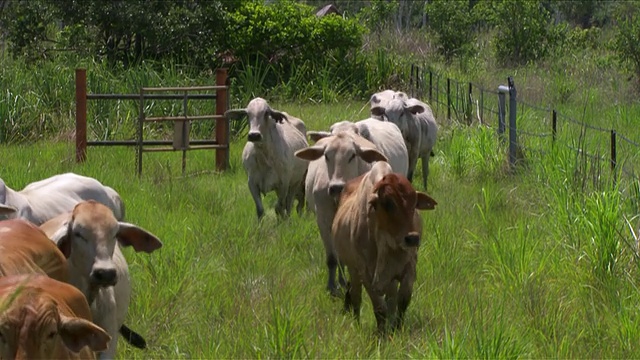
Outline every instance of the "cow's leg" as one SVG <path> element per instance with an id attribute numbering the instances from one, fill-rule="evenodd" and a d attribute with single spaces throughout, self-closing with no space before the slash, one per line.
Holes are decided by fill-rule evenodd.
<path id="1" fill-rule="evenodd" d="M 373 309 L 377 324 L 377 329 L 379 334 L 382 334 L 386 332 L 387 309 L 386 304 L 384 298 L 382 294 L 373 290 L 372 286 L 369 284 L 364 286 L 371 300 Z"/>
<path id="2" fill-rule="evenodd" d="M 116 301 L 113 287 L 109 287 L 105 288 L 101 288 L 91 306 L 92 315 L 94 323 L 103 329 L 112 337 L 108 347 L 105 351 L 99 353 L 99 359 L 114 359 L 115 357 L 119 335 L 119 326 L 116 317 Z"/>
<path id="3" fill-rule="evenodd" d="M 258 219 L 262 218 L 264 214 L 264 210 L 261 197 L 260 191 L 257 182 L 253 181 L 252 177 L 249 177 L 248 184 L 249 189 L 255 204 Z"/>
<path id="4" fill-rule="evenodd" d="M 398 292 L 398 312 L 397 321 L 394 327 L 398 328 L 402 326 L 404 319 L 404 315 L 409 304 L 411 300 L 413 287 L 416 278 L 415 273 L 415 267 L 414 269 L 405 275 L 400 283 L 400 286 Z"/>
<path id="5" fill-rule="evenodd" d="M 301 215 L 303 211 L 305 204 L 305 189 L 304 187 L 305 185 L 303 181 L 295 190 L 295 197 L 297 201 L 297 208 L 296 208 L 298 215 Z"/>
<path id="6" fill-rule="evenodd" d="M 421 158 L 422 173 L 423 179 L 423 185 L 425 192 L 427 189 L 427 180 L 429 173 L 429 163 L 430 157 L 428 152 L 427 154 L 423 154 Z"/>
<path id="7" fill-rule="evenodd" d="M 385 299 L 387 310 L 387 318 L 389 319 L 389 323 L 391 327 L 395 327 L 397 324 L 395 316 L 396 316 L 396 311 L 398 304 L 398 280 L 393 280 L 389 282 L 384 291 L 385 295 Z"/>
<path id="8" fill-rule="evenodd" d="M 413 177 L 419 156 L 419 150 L 417 146 L 410 146 L 408 142 L 407 144 L 408 152 L 408 171 L 407 178 L 411 183 L 413 178 Z"/>
<path id="9" fill-rule="evenodd" d="M 362 280 L 357 273 L 353 276 L 350 276 L 350 283 L 346 286 L 347 290 L 345 297 L 345 310 L 349 311 L 346 307 L 347 303 L 347 297 L 349 300 L 349 304 L 355 318 L 359 321 L 360 317 L 360 311 L 362 300 Z"/>
<path id="10" fill-rule="evenodd" d="M 338 264 L 337 256 L 336 256 L 332 237 L 331 233 L 332 219 L 327 219 L 327 214 L 323 214 L 323 217 L 316 213 L 316 219 L 325 250 L 326 259 L 326 263 L 328 270 L 327 290 L 334 296 L 339 296 L 339 295 L 336 283 L 336 275 Z"/>

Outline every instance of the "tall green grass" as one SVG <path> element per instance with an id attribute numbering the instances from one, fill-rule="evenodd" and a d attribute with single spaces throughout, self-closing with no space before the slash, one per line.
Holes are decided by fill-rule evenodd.
<path id="1" fill-rule="evenodd" d="M 326 272 L 323 248 L 313 216 L 306 214 L 278 221 L 273 210 L 275 195 L 266 197 L 267 215 L 258 223 L 240 162 L 243 139 L 231 145 L 231 169 L 224 173 L 193 174 L 214 168 L 214 155 L 206 150 L 187 154 L 187 177 L 181 177 L 179 153 L 144 154 L 143 177 L 135 178 L 134 150 L 126 148 L 89 148 L 87 163 L 74 164 L 72 143 L 40 142 L 29 145 L 0 146 L 2 180 L 18 189 L 30 182 L 60 172 L 73 171 L 95 177 L 118 190 L 127 203 L 127 220 L 150 230 L 163 240 L 164 247 L 152 254 L 138 254 L 125 248 L 135 289 L 126 324 L 146 337 L 149 348 L 143 352 L 120 342 L 118 358 L 482 358 L 632 358 L 640 356 L 638 263 L 627 221 L 638 213 L 621 189 L 639 185 L 603 182 L 598 188 L 582 188 L 575 179 L 581 172 L 574 152 L 558 147 L 514 172 L 506 171 L 506 153 L 493 131 L 453 124 L 442 127 L 431 166 L 429 192 L 439 203 L 435 211 L 422 213 L 425 235 L 419 252 L 418 277 L 403 329 L 387 337 L 377 338 L 370 301 L 364 297 L 361 323 L 342 313 L 341 302 L 329 296 L 323 286 Z M 360 101 L 325 104 L 272 102 L 273 107 L 301 117 L 312 130 L 326 129 L 336 120 L 365 118 Z"/>

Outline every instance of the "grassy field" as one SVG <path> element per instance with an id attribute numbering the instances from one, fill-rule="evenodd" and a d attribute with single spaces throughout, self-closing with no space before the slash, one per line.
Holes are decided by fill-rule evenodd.
<path id="1" fill-rule="evenodd" d="M 439 202 L 435 211 L 423 213 L 424 237 L 419 253 L 418 276 L 404 328 L 389 337 L 377 338 L 369 299 L 364 298 L 360 325 L 342 311 L 342 303 L 325 292 L 326 269 L 323 249 L 314 219 L 309 213 L 279 221 L 273 211 L 274 195 L 266 197 L 267 216 L 258 224 L 240 161 L 243 138 L 231 145 L 231 170 L 221 174 L 210 173 L 180 177 L 180 153 L 145 154 L 143 176 L 136 179 L 134 150 L 125 148 L 89 148 L 87 163 L 73 163 L 73 142 L 43 142 L 0 146 L 1 176 L 10 188 L 19 189 L 30 182 L 67 170 L 92 176 L 117 189 L 126 201 L 128 219 L 161 237 L 165 247 L 152 254 L 137 254 L 126 248 L 135 290 L 126 324 L 146 337 L 150 349 L 142 352 L 120 340 L 118 358 L 454 358 L 640 358 L 640 323 L 639 264 L 626 218 L 635 226 L 638 212 L 638 181 L 624 181 L 615 186 L 603 176 L 592 180 L 592 173 L 574 153 L 557 146 L 513 172 L 506 171 L 506 153 L 492 130 L 448 124 L 442 127 L 431 167 L 429 194 Z M 337 120 L 366 118 L 363 102 L 343 102 L 336 104 L 271 104 L 276 108 L 301 117 L 310 130 L 324 129 Z M 214 168 L 214 152 L 198 151 L 187 154 L 187 174 L 197 174 Z"/>

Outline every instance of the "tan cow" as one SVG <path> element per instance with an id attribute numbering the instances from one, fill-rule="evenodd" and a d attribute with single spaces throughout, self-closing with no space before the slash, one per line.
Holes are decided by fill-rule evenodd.
<path id="1" fill-rule="evenodd" d="M 359 317 L 361 301 L 361 290 L 363 285 L 372 302 L 379 332 L 386 331 L 387 321 L 394 328 L 402 324 L 403 316 L 409 304 L 416 275 L 417 252 L 422 232 L 421 220 L 417 210 L 430 210 L 435 208 L 436 201 L 424 193 L 416 192 L 406 177 L 393 172 L 389 164 L 385 162 L 376 162 L 370 171 L 350 182 L 344 189 L 332 227 L 332 235 L 339 262 L 347 268 L 351 280 L 346 293 L 344 305 L 346 311 L 352 310 L 355 316 Z"/>
<path id="2" fill-rule="evenodd" d="M 100 351 L 106 348 L 111 338 L 104 330 L 92 323 L 91 313 L 85 296 L 78 290 L 72 286 L 43 275 L 29 274 L 25 275 L 14 275 L 0 278 L 0 359 L 95 359 L 94 351 Z"/>
<path id="3" fill-rule="evenodd" d="M 59 281 L 68 282 L 69 276 L 69 272 L 66 260 L 63 254 L 51 241 L 44 232 L 34 225 L 27 221 L 22 219 L 12 219 L 8 220 L 0 221 L 0 276 L 4 276 L 35 273 L 41 274 L 45 274 Z"/>
<path id="4" fill-rule="evenodd" d="M 72 212 L 60 215 L 46 222 L 40 227 L 57 245 L 67 259 L 70 271 L 69 282 L 78 288 L 86 296 L 91 307 L 94 322 L 108 332 L 112 338 L 108 350 L 100 354 L 100 358 L 114 358 L 116 350 L 119 331 L 134 346 L 141 348 L 146 346 L 143 339 L 123 325 L 127 313 L 131 295 L 131 286 L 127 264 L 119 246 L 132 246 L 135 251 L 153 252 L 162 246 L 161 241 L 151 233 L 135 225 L 117 220 L 111 210 L 107 206 L 92 200 L 77 203 Z"/>

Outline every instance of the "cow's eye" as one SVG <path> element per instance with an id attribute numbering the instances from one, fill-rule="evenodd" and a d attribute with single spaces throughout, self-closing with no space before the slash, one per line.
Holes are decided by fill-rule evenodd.
<path id="1" fill-rule="evenodd" d="M 74 235 L 76 238 L 80 238 L 81 239 L 85 242 L 87 242 L 87 240 L 84 236 L 83 237 L 81 233 L 77 232 L 75 232 Z"/>
<path id="2" fill-rule="evenodd" d="M 52 331 L 47 335 L 47 339 L 50 340 L 54 338 L 57 334 L 57 331 Z"/>
<path id="3" fill-rule="evenodd" d="M 385 199 L 382 201 L 382 205 L 386 212 L 393 212 L 395 209 L 395 204 L 393 200 L 389 199 Z"/>

